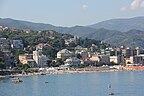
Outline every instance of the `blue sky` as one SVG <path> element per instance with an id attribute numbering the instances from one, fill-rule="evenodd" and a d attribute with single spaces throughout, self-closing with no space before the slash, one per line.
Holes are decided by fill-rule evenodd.
<path id="1" fill-rule="evenodd" d="M 87 25 L 93 24 L 98 22 L 110 19 L 117 18 L 129 18 L 133 17 L 142 16 L 144 15 L 144 0 L 0 0 L 0 18 L 11 18 L 19 20 L 23 20 L 35 22 L 40 23 L 46 23 L 55 25 L 60 26 L 64 26 Z"/>

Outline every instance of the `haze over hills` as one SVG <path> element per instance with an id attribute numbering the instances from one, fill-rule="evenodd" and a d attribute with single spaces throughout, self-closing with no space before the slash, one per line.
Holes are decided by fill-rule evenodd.
<path id="1" fill-rule="evenodd" d="M 38 23 L 34 23 L 26 21 L 16 20 L 8 18 L 4 19 L 0 18 L 0 26 L 15 27 L 13 28 L 19 29 L 26 30 L 24 29 L 33 30 L 39 30 L 37 31 L 46 30 L 54 30 L 58 32 L 67 33 L 74 35 L 83 36 L 86 34 L 94 32 L 95 30 L 96 29 L 82 26 L 66 27 L 55 26 L 50 24 Z"/>
<path id="2" fill-rule="evenodd" d="M 14 27 L 17 29 L 21 29 L 38 30 L 54 30 L 58 32 L 66 33 L 74 35 L 77 35 L 82 37 L 86 37 L 92 39 L 101 40 L 105 42 L 107 42 L 113 45 L 119 46 L 124 45 L 131 47 L 135 47 L 139 46 L 140 47 L 144 47 L 144 27 L 144 17 L 134 17 L 136 18 L 124 19 L 114 19 L 101 22 L 93 25 L 87 26 L 83 26 L 65 27 L 55 26 L 50 24 L 36 23 L 29 22 L 25 21 L 15 20 L 9 18 L 5 19 L 1 19 L 0 17 L 0 26 Z M 143 31 L 138 31 L 141 30 Z"/>
<path id="3" fill-rule="evenodd" d="M 48 30 L 50 29 L 55 30 L 59 32 L 69 33 L 75 35 L 83 36 L 87 34 L 92 33 L 96 30 L 94 29 L 98 29 L 102 28 L 110 30 L 115 30 L 123 32 L 126 32 L 133 29 L 140 30 L 144 31 L 144 17 L 133 17 L 135 18 L 121 19 L 113 19 L 100 22 L 92 25 L 86 26 L 81 26 L 67 27 L 55 26 L 50 24 L 38 23 L 34 23 L 26 21 L 16 20 L 8 18 L 2 19 L 1 17 L 0 20 L 0 24 L 1 26 L 14 27 L 18 29 L 22 29 L 39 30 Z"/>
<path id="4" fill-rule="evenodd" d="M 104 21 L 91 25 L 87 26 L 89 27 L 97 29 L 102 28 L 104 28 L 110 30 L 115 30 L 123 32 L 125 32 L 133 29 L 140 30 L 144 31 L 144 17 L 133 17 L 135 18 L 121 19 L 113 19 Z"/>
<path id="5" fill-rule="evenodd" d="M 144 32 L 142 31 L 136 30 L 132 30 L 125 32 L 123 32 L 111 30 L 103 29 L 104 28 L 100 29 L 97 29 L 96 32 L 88 34 L 86 37 L 92 39 L 99 40 L 103 40 L 101 41 L 106 42 L 113 45 L 118 46 L 124 45 L 130 47 L 143 47 L 144 49 Z"/>

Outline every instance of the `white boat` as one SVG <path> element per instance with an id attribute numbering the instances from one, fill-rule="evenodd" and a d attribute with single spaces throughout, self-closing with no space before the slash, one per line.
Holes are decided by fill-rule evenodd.
<path id="1" fill-rule="evenodd" d="M 13 78 L 12 81 L 14 83 L 18 83 L 23 82 L 22 79 L 18 78 Z"/>

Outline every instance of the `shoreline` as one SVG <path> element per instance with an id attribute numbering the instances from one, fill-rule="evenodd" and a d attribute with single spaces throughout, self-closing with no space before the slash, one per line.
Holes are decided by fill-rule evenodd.
<path id="1" fill-rule="evenodd" d="M 77 74 L 90 73 L 105 72 L 129 72 L 133 71 L 131 72 L 136 71 L 144 71 L 144 70 L 133 69 L 133 70 L 119 69 L 101 69 L 97 70 L 99 69 L 95 70 L 81 70 L 78 69 L 74 70 L 68 70 L 64 71 L 50 72 L 42 74 L 40 73 L 35 73 L 21 74 L 7 75 L 0 75 L 0 78 L 8 78 L 19 77 L 23 76 L 21 77 L 26 76 L 37 76 L 46 75 L 61 74 Z"/>

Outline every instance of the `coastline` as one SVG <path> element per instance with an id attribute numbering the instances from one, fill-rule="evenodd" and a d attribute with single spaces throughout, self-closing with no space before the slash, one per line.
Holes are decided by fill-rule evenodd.
<path id="1" fill-rule="evenodd" d="M 89 73 L 104 72 L 122 72 L 137 71 L 144 71 L 144 70 L 136 69 L 117 69 L 103 68 L 79 68 L 75 69 L 69 70 L 64 70 L 52 72 L 46 72 L 43 74 L 39 72 L 37 73 L 32 73 L 24 74 L 20 74 L 6 75 L 0 75 L 0 78 L 11 78 L 15 77 L 28 76 L 36 76 L 45 75 L 60 74 L 76 74 Z"/>

